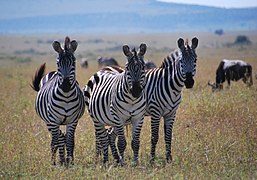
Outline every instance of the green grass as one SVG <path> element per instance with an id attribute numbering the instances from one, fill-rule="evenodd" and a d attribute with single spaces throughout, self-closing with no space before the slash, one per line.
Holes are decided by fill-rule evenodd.
<path id="1" fill-rule="evenodd" d="M 139 166 L 132 168 L 132 160 L 133 154 L 130 146 L 131 138 L 130 128 L 126 135 L 128 144 L 125 154 L 125 167 L 116 167 L 110 154 L 110 163 L 106 166 L 102 166 L 101 159 L 95 160 L 95 138 L 93 125 L 87 111 L 80 120 L 76 130 L 75 147 L 75 165 L 67 169 L 63 167 L 50 165 L 50 135 L 44 123 L 35 113 L 34 104 L 36 94 L 30 86 L 31 79 L 39 65 L 47 59 L 47 71 L 54 70 L 55 66 L 54 51 L 52 57 L 38 55 L 30 56 L 31 61 L 22 64 L 9 58 L 14 56 L 18 59 L 25 58 L 9 53 L 1 52 L 0 71 L 0 149 L 0 179 L 7 179 L 104 179 L 209 179 L 257 179 L 256 167 L 257 131 L 256 127 L 257 117 L 257 92 L 256 79 L 252 88 L 248 88 L 241 82 L 233 83 L 230 89 L 224 88 L 222 92 L 212 93 L 207 84 L 208 80 L 213 80 L 215 76 L 215 70 L 221 58 L 230 55 L 239 59 L 245 59 L 253 65 L 253 72 L 257 71 L 256 50 L 255 44 L 240 51 L 236 48 L 228 49 L 199 47 L 198 52 L 199 60 L 197 66 L 197 74 L 195 80 L 195 87 L 191 90 L 184 89 L 182 102 L 178 110 L 173 130 L 173 138 L 172 147 L 173 161 L 170 165 L 165 162 L 165 149 L 163 131 L 163 121 L 161 121 L 160 136 L 156 152 L 157 156 L 155 163 L 150 164 L 150 119 L 146 116 L 141 135 L 141 143 L 139 157 Z M 79 62 L 77 66 L 77 77 L 82 88 L 93 73 L 97 70 L 96 62 L 91 61 L 91 68 L 85 71 L 79 68 Z M 164 52 L 155 54 L 153 50 L 160 49 L 158 45 L 147 52 L 158 60 L 157 65 L 168 54 Z M 214 41 L 213 37 L 209 39 L 203 39 L 206 43 Z M 114 54 L 123 58 L 122 52 L 115 52 Z M 98 52 L 92 50 L 92 56 L 97 57 Z"/>

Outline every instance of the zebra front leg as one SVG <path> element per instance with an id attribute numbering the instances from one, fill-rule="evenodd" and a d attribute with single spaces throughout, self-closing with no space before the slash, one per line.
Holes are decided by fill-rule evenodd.
<path id="1" fill-rule="evenodd" d="M 60 165 L 64 165 L 65 163 L 65 151 L 66 137 L 64 133 L 60 130 L 59 133 L 58 143 L 59 145 L 58 144 L 59 153 L 60 161 Z"/>
<path id="2" fill-rule="evenodd" d="M 126 148 L 126 144 L 127 145 L 124 133 L 124 126 L 122 125 L 115 127 L 117 128 L 118 142 L 118 148 L 120 157 L 119 160 L 120 158 L 119 162 L 122 167 L 124 163 L 124 152 Z"/>
<path id="3" fill-rule="evenodd" d="M 151 118 L 151 161 L 154 161 L 155 159 L 156 150 L 156 146 L 158 142 L 159 136 L 159 131 L 160 119 L 152 117 Z"/>
<path id="4" fill-rule="evenodd" d="M 50 145 L 51 147 L 52 155 L 51 159 L 52 165 L 56 165 L 56 153 L 58 148 L 59 130 L 59 126 L 54 126 L 54 127 L 49 125 L 48 128 L 48 129 L 50 132 L 52 137 L 51 141 L 51 145 Z"/>
<path id="5" fill-rule="evenodd" d="M 165 137 L 166 151 L 166 159 L 168 163 L 172 162 L 171 148 L 172 138 L 172 131 L 173 125 L 175 118 L 175 116 L 171 116 L 173 117 L 165 118 L 164 119 L 164 131 L 165 135 L 164 139 Z"/>
<path id="6" fill-rule="evenodd" d="M 131 145 L 134 155 L 134 162 L 133 166 L 137 166 L 138 164 L 138 156 L 140 144 L 140 136 L 141 130 L 143 123 L 143 119 L 145 118 L 142 118 L 138 121 L 133 121 L 132 119 L 132 127 L 133 125 L 132 132 L 132 140 Z"/>
<path id="7" fill-rule="evenodd" d="M 74 148 L 75 144 L 74 140 L 75 136 L 76 123 L 72 123 L 74 124 L 69 124 L 67 125 L 66 136 L 66 143 L 67 155 L 66 160 L 67 166 L 72 165 L 74 165 Z"/>
<path id="8" fill-rule="evenodd" d="M 101 144 L 100 139 L 98 135 L 97 131 L 95 131 L 95 139 L 96 137 L 95 141 L 96 151 L 95 160 L 97 163 L 99 156 L 103 155 L 102 154 L 103 148 Z"/>
<path id="9" fill-rule="evenodd" d="M 108 136 L 104 125 L 98 122 L 97 120 L 93 119 L 94 121 L 96 139 L 96 147 L 99 151 L 99 147 L 100 147 L 102 151 L 103 149 L 103 163 L 105 164 L 108 160 L 108 147 L 109 145 Z M 97 141 L 99 140 L 100 141 L 100 145 L 98 145 Z"/>
<path id="10" fill-rule="evenodd" d="M 116 163 L 119 163 L 119 157 L 118 152 L 116 146 L 116 142 L 115 144 L 117 135 L 116 132 L 116 128 L 114 127 L 110 127 L 112 128 L 107 129 L 108 138 L 112 154 L 114 159 L 115 159 Z"/>

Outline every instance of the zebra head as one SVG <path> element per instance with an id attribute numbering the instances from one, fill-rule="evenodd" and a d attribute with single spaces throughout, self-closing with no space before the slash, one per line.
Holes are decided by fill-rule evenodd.
<path id="1" fill-rule="evenodd" d="M 187 40 L 185 44 L 184 41 L 182 38 L 178 39 L 178 46 L 181 52 L 180 68 L 183 76 L 185 77 L 185 81 L 184 81 L 186 88 L 192 88 L 194 84 L 194 80 L 193 78 L 196 72 L 196 66 L 197 56 L 195 50 L 198 44 L 198 40 L 195 36 L 192 40 L 192 43 L 191 48 L 188 44 L 188 42 Z"/>
<path id="2" fill-rule="evenodd" d="M 75 59 L 74 53 L 78 45 L 78 43 L 74 40 L 70 42 L 70 38 L 66 36 L 65 40 L 64 49 L 63 49 L 58 41 L 54 41 L 52 45 L 54 49 L 58 54 L 57 62 L 58 74 L 58 85 L 63 91 L 64 92 L 69 92 L 71 88 L 75 85 L 76 81 L 75 72 L 76 62 L 75 64 L 76 57 Z"/>
<path id="3" fill-rule="evenodd" d="M 145 66 L 144 55 L 146 52 L 147 47 L 146 44 L 141 44 L 138 53 L 135 49 L 135 47 L 131 52 L 130 49 L 127 44 L 123 46 L 123 51 L 128 60 L 125 66 L 125 77 L 128 89 L 130 93 L 131 93 L 133 97 L 138 98 L 141 94 L 145 85 Z"/>

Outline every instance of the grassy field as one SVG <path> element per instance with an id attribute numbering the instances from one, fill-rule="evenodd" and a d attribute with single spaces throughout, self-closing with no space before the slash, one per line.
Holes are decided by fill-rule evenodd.
<path id="1" fill-rule="evenodd" d="M 194 88 L 190 90 L 184 89 L 182 102 L 178 111 L 173 130 L 173 141 L 172 145 L 173 161 L 170 165 L 165 163 L 165 150 L 163 134 L 163 122 L 160 128 L 160 138 L 157 148 L 157 158 L 155 164 L 150 164 L 150 119 L 146 116 L 141 135 L 141 142 L 138 167 L 132 167 L 131 133 L 126 134 L 128 144 L 125 154 L 125 167 L 115 167 L 111 157 L 108 167 L 102 167 L 101 161 L 95 162 L 95 138 L 93 124 L 87 113 L 80 120 L 76 130 L 75 147 L 75 165 L 67 169 L 63 167 L 50 165 L 50 135 L 44 123 L 35 113 L 34 104 L 36 94 L 30 86 L 31 80 L 36 70 L 42 63 L 47 62 L 47 71 L 55 70 L 56 55 L 51 45 L 52 41 L 57 39 L 63 42 L 64 36 L 58 35 L 0 36 L 0 127 L 0 179 L 80 179 L 171 179 L 257 179 L 257 123 L 257 81 L 254 77 L 253 87 L 247 88 L 242 81 L 232 84 L 230 89 L 225 88 L 222 92 L 212 93 L 211 88 L 207 86 L 208 79 L 214 81 L 216 69 L 220 60 L 224 58 L 233 59 L 242 59 L 253 65 L 253 77 L 257 72 L 257 31 L 253 32 L 240 32 L 228 33 L 222 36 L 216 36 L 210 33 L 179 33 L 119 35 L 71 35 L 70 37 L 78 40 L 79 46 L 76 52 L 77 58 L 77 78 L 82 88 L 90 77 L 98 69 L 96 61 L 97 56 L 112 56 L 117 59 L 121 65 L 125 65 L 125 58 L 121 49 L 123 43 L 138 47 L 141 42 L 145 42 L 148 48 L 145 58 L 150 60 L 160 65 L 164 57 L 177 46 L 176 42 L 179 37 L 190 38 L 196 35 L 199 39 L 197 70 Z M 252 42 L 252 45 L 229 46 L 238 35 L 247 35 Z M 80 68 L 79 63 L 82 57 L 87 57 L 89 61 L 89 69 L 85 70 Z"/>

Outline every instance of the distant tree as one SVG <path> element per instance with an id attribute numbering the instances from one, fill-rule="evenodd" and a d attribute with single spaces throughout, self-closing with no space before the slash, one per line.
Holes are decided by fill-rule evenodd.
<path id="1" fill-rule="evenodd" d="M 247 36 L 243 35 L 238 35 L 240 36 L 237 36 L 235 41 L 234 44 L 237 45 L 247 45 L 251 44 L 251 42 Z"/>
<path id="2" fill-rule="evenodd" d="M 217 31 L 216 29 L 214 33 L 217 35 L 221 35 L 220 36 L 224 34 L 224 33 L 223 29 L 217 29 Z"/>

